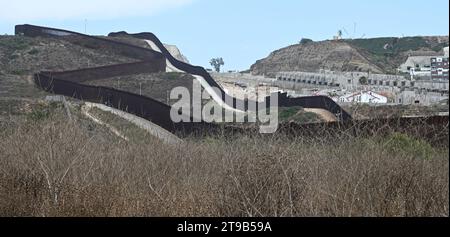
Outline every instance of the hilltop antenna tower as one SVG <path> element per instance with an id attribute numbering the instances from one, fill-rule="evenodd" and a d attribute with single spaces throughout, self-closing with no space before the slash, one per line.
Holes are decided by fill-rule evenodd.
<path id="1" fill-rule="evenodd" d="M 342 38 L 342 34 L 343 36 L 342 30 L 338 30 L 337 35 L 333 37 L 333 40 L 341 40 Z"/>
<path id="2" fill-rule="evenodd" d="M 361 34 L 357 32 L 359 31 L 358 30 L 357 26 L 358 28 L 358 23 L 356 22 L 354 22 L 354 32 L 352 38 L 358 39 L 363 39 L 366 35 L 366 33 L 364 33 L 358 38 L 357 38 L 357 34 Z"/>
<path id="3" fill-rule="evenodd" d="M 344 26 L 343 28 L 342 28 L 347 36 L 348 38 L 349 36 L 351 40 L 352 38 L 352 37 L 348 32 Z"/>

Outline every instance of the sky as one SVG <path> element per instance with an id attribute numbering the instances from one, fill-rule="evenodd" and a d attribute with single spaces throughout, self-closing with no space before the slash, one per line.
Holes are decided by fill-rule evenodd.
<path id="1" fill-rule="evenodd" d="M 125 30 L 130 33 L 153 32 L 164 43 L 177 45 L 192 64 L 210 68 L 209 59 L 221 56 L 225 62 L 224 70 L 246 70 L 257 60 L 267 57 L 272 51 L 297 43 L 303 38 L 309 38 L 317 41 L 331 39 L 340 29 L 344 29 L 344 37 L 361 38 L 364 34 L 366 38 L 392 36 L 449 35 L 449 0 L 379 0 L 375 1 L 359 0 L 200 0 L 75 0 L 68 1 L 52 0 L 0 0 L 0 34 L 14 34 L 14 25 L 19 24 L 32 24 L 70 30 L 93 35 L 105 35 L 112 32 Z"/>

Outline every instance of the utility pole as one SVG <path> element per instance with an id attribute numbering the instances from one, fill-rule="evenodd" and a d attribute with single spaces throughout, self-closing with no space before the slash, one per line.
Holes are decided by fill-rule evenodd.
<path id="1" fill-rule="evenodd" d="M 85 19 L 84 22 L 85 23 L 84 25 L 85 27 L 84 26 L 85 30 L 85 34 L 87 34 L 87 19 Z"/>

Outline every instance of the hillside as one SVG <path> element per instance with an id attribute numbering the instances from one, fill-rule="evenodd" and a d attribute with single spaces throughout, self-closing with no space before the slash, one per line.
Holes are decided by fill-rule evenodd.
<path id="1" fill-rule="evenodd" d="M 365 71 L 369 70 L 375 73 L 395 73 L 396 68 L 407 59 L 408 55 L 443 55 L 442 49 L 448 45 L 449 41 L 448 36 L 433 36 L 431 37 L 413 37 L 397 38 L 391 37 L 383 38 L 363 39 L 332 41 L 310 42 L 293 45 L 274 51 L 266 58 L 257 61 L 250 69 L 253 74 L 273 76 L 280 71 L 295 71 L 316 72 L 321 69 L 337 71 Z"/>
<path id="2" fill-rule="evenodd" d="M 0 121 L 4 120 L 8 120 L 12 117 L 20 117 L 25 112 L 30 112 L 35 105 L 42 103 L 42 100 L 49 94 L 39 89 L 34 85 L 33 78 L 33 74 L 42 71 L 55 71 L 74 70 L 84 68 L 111 65 L 136 61 L 136 59 L 127 57 L 116 53 L 98 49 L 85 47 L 62 40 L 52 38 L 38 37 L 34 38 L 19 36 L 0 36 Z M 192 87 L 192 80 L 187 80 L 188 75 L 177 73 L 150 73 L 148 74 L 140 74 L 109 78 L 90 82 L 94 85 L 101 85 L 128 91 L 139 94 L 142 90 L 142 94 L 156 99 L 162 102 L 167 102 L 167 92 L 173 88 L 179 86 Z M 131 42 L 136 45 L 142 44 L 142 41 L 134 39 L 122 39 L 122 41 Z M 123 80 L 123 82 L 118 84 L 117 80 Z"/>
<path id="3" fill-rule="evenodd" d="M 43 70 L 71 70 L 83 68 L 117 64 L 120 63 L 134 62 L 136 59 L 126 57 L 102 50 L 92 49 L 69 43 L 61 40 L 49 38 L 41 38 L 43 37 L 34 38 L 19 36 L 0 36 L 0 73 L 19 75 L 30 74 Z"/>
<path id="4" fill-rule="evenodd" d="M 135 59 L 129 58 L 106 51 L 91 49 L 56 39 L 46 38 L 35 38 L 16 36 L 0 36 L 0 111 L 5 112 L 5 108 L 18 106 L 22 108 L 25 100 L 27 105 L 37 98 L 43 98 L 48 94 L 36 88 L 33 82 L 33 74 L 42 70 L 72 70 L 89 67 L 109 65 L 136 61 Z"/>

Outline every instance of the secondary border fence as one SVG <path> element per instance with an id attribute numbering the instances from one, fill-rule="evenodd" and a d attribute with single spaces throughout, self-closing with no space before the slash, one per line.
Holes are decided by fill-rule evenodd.
<path id="1" fill-rule="evenodd" d="M 234 101 L 229 105 L 236 109 L 237 98 L 230 98 L 204 68 L 192 65 L 179 61 L 172 56 L 155 35 L 151 33 L 129 34 L 125 32 L 111 33 L 109 37 L 128 36 L 152 41 L 161 49 L 161 53 L 150 49 L 116 41 L 59 29 L 29 25 L 16 25 L 15 30 L 16 35 L 22 35 L 32 37 L 53 37 L 68 41 L 75 44 L 90 48 L 110 51 L 137 60 L 137 62 L 59 72 L 42 71 L 34 75 L 35 84 L 40 88 L 48 92 L 67 96 L 86 101 L 104 104 L 136 115 L 154 123 L 173 133 L 184 136 L 195 134 L 201 135 L 217 133 L 231 134 L 252 132 L 254 130 L 237 126 L 220 125 L 203 122 L 199 123 L 187 122 L 174 123 L 170 116 L 171 107 L 152 98 L 107 87 L 86 85 L 82 82 L 112 77 L 144 73 L 164 72 L 166 67 L 166 58 L 174 66 L 190 74 L 202 76 L 210 86 L 218 88 L 221 92 L 224 101 Z M 278 133 L 289 136 L 298 136 L 313 137 L 345 133 L 352 136 L 363 134 L 370 135 L 376 133 L 389 133 L 397 131 L 406 132 L 420 132 L 431 141 L 448 142 L 448 116 L 424 118 L 398 118 L 358 121 L 352 120 L 351 116 L 329 97 L 321 96 L 290 98 L 284 93 L 279 95 L 279 107 L 291 107 L 318 108 L 328 110 L 339 118 L 339 122 L 301 125 L 294 123 L 284 124 L 278 129 Z M 258 108 L 268 108 L 270 96 L 263 102 L 258 104 Z M 244 101 L 245 108 L 248 109 L 248 101 Z M 187 121 L 194 121 L 190 117 Z"/>
<path id="2" fill-rule="evenodd" d="M 372 137 L 379 136 L 383 137 L 397 133 L 404 133 L 416 138 L 428 141 L 430 144 L 438 146 L 448 146 L 449 142 L 449 116 L 426 116 L 424 117 L 407 117 L 381 118 L 366 120 L 354 120 L 350 121 L 312 124 L 305 124 L 289 123 L 281 125 L 279 131 L 288 136 L 294 137 L 321 138 L 326 138 L 327 140 L 340 139 L 344 139 L 354 137 Z"/>
<path id="3" fill-rule="evenodd" d="M 237 108 L 236 104 L 243 104 L 246 109 L 249 109 L 248 101 L 239 102 L 235 97 L 231 98 L 203 67 L 193 66 L 187 63 L 178 60 L 170 54 L 170 52 L 166 49 L 161 41 L 152 33 L 127 34 L 129 33 L 122 31 L 121 32 L 111 33 L 107 36 L 113 37 L 130 36 L 141 39 L 149 40 L 156 44 L 161 50 L 161 52 L 176 68 L 194 75 L 202 76 L 209 85 L 219 89 L 222 96 L 222 100 L 226 102 L 230 100 L 229 107 Z M 330 98 L 325 96 L 317 96 L 294 98 L 289 98 L 286 93 L 280 93 L 278 96 L 278 107 L 288 107 L 297 106 L 307 108 L 318 108 L 327 110 L 336 115 L 338 119 L 343 121 L 352 120 L 351 115 L 344 110 L 334 101 Z M 257 108 L 265 108 L 269 106 L 270 97 L 267 97 L 264 102 L 258 104 Z"/>
<path id="4" fill-rule="evenodd" d="M 108 87 L 85 85 L 83 82 L 113 77 L 143 73 L 164 72 L 166 67 L 166 60 L 164 56 L 158 52 L 149 49 L 123 43 L 98 37 L 90 36 L 64 30 L 28 25 L 18 25 L 15 29 L 16 35 L 22 35 L 32 37 L 49 37 L 58 38 L 79 45 L 90 48 L 110 51 L 120 55 L 136 59 L 141 61 L 136 62 L 120 64 L 75 70 L 54 72 L 46 71 L 42 71 L 34 75 L 34 82 L 40 88 L 50 93 L 59 94 L 86 101 L 104 104 L 138 116 L 153 122 L 154 123 L 173 133 L 188 134 L 196 133 L 196 131 L 213 129 L 217 126 L 213 124 L 184 122 L 176 123 L 172 122 L 170 115 L 171 107 L 152 98 L 123 91 Z"/>

